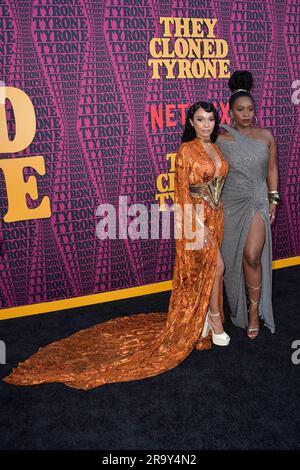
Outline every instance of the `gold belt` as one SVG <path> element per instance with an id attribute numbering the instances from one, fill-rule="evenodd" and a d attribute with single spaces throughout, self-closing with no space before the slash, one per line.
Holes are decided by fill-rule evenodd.
<path id="1" fill-rule="evenodd" d="M 221 176 L 216 176 L 207 182 L 189 186 L 189 190 L 191 195 L 195 197 L 200 197 L 206 201 L 212 209 L 216 210 L 221 207 L 221 203 L 220 198 L 222 189 L 225 182 L 225 177 Z"/>

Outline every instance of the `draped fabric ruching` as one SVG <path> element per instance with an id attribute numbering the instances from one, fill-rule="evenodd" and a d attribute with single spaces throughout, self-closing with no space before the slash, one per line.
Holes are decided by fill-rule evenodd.
<path id="1" fill-rule="evenodd" d="M 223 231 L 223 209 L 213 210 L 204 202 L 204 222 L 211 230 L 215 242 L 196 250 L 185 250 L 187 240 L 184 234 L 182 239 L 176 239 L 176 254 L 173 275 L 172 292 L 167 313 L 157 312 L 118 317 L 76 333 L 69 337 L 57 341 L 42 348 L 15 369 L 4 380 L 9 383 L 19 385 L 32 385 L 47 382 L 62 382 L 68 386 L 85 390 L 109 383 L 141 379 L 159 374 L 175 367 L 188 356 L 197 343 L 197 349 L 207 349 L 211 347 L 211 338 L 196 343 L 202 330 L 208 306 L 216 270 L 217 248 L 221 243 Z M 181 144 L 175 161 L 175 202 L 182 207 L 186 204 L 192 204 L 194 209 L 199 200 L 191 197 L 188 188 L 189 184 L 206 181 L 214 175 L 215 167 L 198 138 L 190 142 Z M 214 146 L 222 161 L 220 174 L 226 176 L 228 169 L 227 164 L 217 146 Z M 222 292 L 220 292 L 220 306 L 223 317 L 222 302 Z"/>
<path id="2" fill-rule="evenodd" d="M 259 213 L 265 223 L 265 242 L 261 256 L 262 268 L 262 287 L 259 308 L 260 316 L 271 332 L 275 332 L 272 303 L 272 238 L 269 217 L 269 207 L 267 178 L 269 154 L 268 144 L 246 136 L 226 124 L 222 125 L 234 139 L 230 140 L 218 138 L 217 143 L 230 166 L 229 172 L 223 189 L 222 198 L 224 209 L 225 222 L 224 229 L 224 237 L 222 245 L 222 253 L 225 265 L 225 273 L 224 277 L 226 293 L 231 311 L 232 322 L 238 327 L 247 328 L 248 318 L 243 269 L 243 253 L 246 239 L 250 225 L 255 213 Z"/>

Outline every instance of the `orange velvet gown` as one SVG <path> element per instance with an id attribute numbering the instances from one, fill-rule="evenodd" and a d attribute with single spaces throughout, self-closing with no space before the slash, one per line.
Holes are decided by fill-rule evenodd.
<path id="1" fill-rule="evenodd" d="M 223 209 L 214 210 L 204 201 L 204 222 L 211 230 L 215 243 L 210 243 L 197 250 L 185 250 L 185 237 L 176 239 L 176 253 L 170 302 L 167 314 L 162 312 L 144 313 L 129 316 L 119 317 L 78 332 L 67 338 L 57 341 L 42 348 L 15 369 L 3 380 L 11 384 L 20 385 L 32 385 L 47 382 L 61 382 L 68 386 L 86 390 L 108 383 L 142 379 L 162 373 L 175 367 L 188 356 L 193 349 L 209 349 L 211 345 L 211 336 L 199 341 L 209 303 L 216 270 L 217 250 L 221 243 L 223 234 Z M 188 185 L 208 181 L 215 173 L 214 163 L 203 147 L 199 138 L 181 144 L 176 157 L 175 166 L 175 202 L 183 206 L 186 202 L 195 205 L 200 199 L 190 196 Z M 214 146 L 222 161 L 220 176 L 226 176 L 229 167 L 218 147 Z M 222 289 L 221 285 L 219 301 L 222 317 L 224 320 Z"/>

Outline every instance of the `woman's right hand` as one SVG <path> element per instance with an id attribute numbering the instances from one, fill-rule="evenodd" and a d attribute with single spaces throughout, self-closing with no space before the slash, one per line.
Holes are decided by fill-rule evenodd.
<path id="1" fill-rule="evenodd" d="M 209 242 L 213 243 L 212 235 L 210 230 L 208 226 L 205 225 L 204 230 L 204 238 L 203 240 L 205 247 Z"/>
<path id="2" fill-rule="evenodd" d="M 209 242 L 213 243 L 213 239 L 212 234 L 208 226 L 204 224 L 202 220 L 198 218 L 197 219 L 197 228 L 201 230 L 203 230 L 203 242 L 204 248 Z"/>

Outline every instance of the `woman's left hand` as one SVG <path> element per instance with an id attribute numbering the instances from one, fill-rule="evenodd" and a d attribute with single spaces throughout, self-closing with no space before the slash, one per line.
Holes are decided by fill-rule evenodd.
<path id="1" fill-rule="evenodd" d="M 272 224 L 274 222 L 276 214 L 276 210 L 277 208 L 276 204 L 271 203 L 269 206 L 269 211 L 270 223 Z"/>

